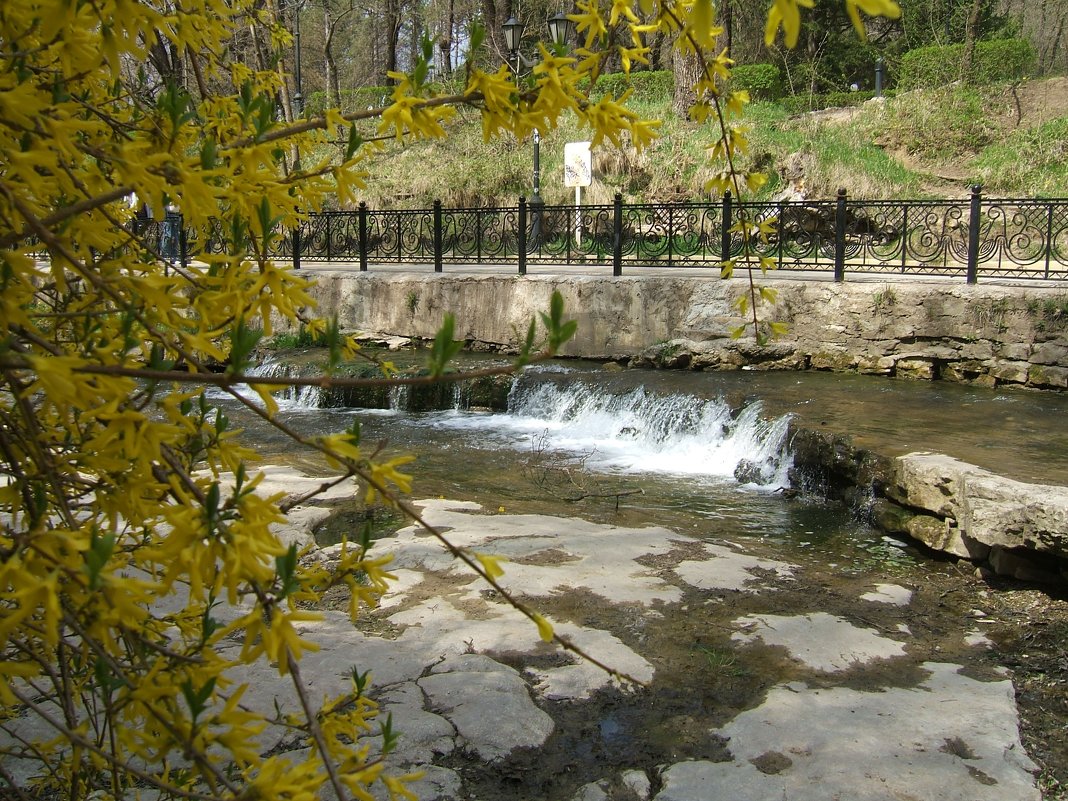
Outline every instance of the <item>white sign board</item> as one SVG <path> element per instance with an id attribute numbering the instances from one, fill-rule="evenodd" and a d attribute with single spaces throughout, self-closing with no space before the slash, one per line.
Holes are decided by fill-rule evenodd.
<path id="1" fill-rule="evenodd" d="M 591 143 L 587 142 L 573 142 L 565 144 L 564 159 L 565 187 L 589 187 L 592 182 L 592 166 Z"/>

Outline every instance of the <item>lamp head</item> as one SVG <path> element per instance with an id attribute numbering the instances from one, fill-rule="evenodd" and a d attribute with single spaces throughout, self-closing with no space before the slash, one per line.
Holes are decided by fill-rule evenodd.
<path id="1" fill-rule="evenodd" d="M 524 28 L 524 24 L 512 16 L 502 26 L 505 44 L 511 54 L 518 52 Z"/>
<path id="2" fill-rule="evenodd" d="M 571 37 L 575 28 L 575 24 L 563 11 L 559 11 L 547 20 L 551 39 L 554 45 L 564 45 Z"/>

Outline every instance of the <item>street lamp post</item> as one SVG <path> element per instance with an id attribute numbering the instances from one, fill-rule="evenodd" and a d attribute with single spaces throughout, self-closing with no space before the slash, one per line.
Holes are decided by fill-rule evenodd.
<path id="1" fill-rule="evenodd" d="M 294 79 L 293 114 L 298 119 L 304 116 L 304 101 L 302 89 L 300 14 L 305 0 L 302 0 L 296 4 L 294 11 Z M 301 266 L 301 255 L 302 241 L 300 223 L 299 220 L 291 232 L 292 260 L 293 268 L 298 271 Z M 301 172 L 299 145 L 297 145 L 294 154 L 294 171 Z"/>
<path id="2" fill-rule="evenodd" d="M 544 202 L 540 194 L 540 131 L 535 128 L 532 135 L 533 145 L 533 153 L 532 196 L 530 200 L 532 226 L 531 245 L 536 247 L 540 237 L 541 210 Z M 514 69 L 517 86 L 524 68 L 532 66 L 521 54 L 520 47 L 525 24 L 512 16 L 503 24 L 502 29 L 505 45 L 514 61 Z M 550 36 L 554 46 L 561 46 L 566 43 L 575 25 L 561 10 L 557 13 L 547 20 Z"/>
<path id="3" fill-rule="evenodd" d="M 304 108 L 302 89 L 301 48 L 300 13 L 304 2 L 300 2 L 296 5 L 294 13 L 295 22 L 294 33 L 294 94 L 293 98 L 295 115 L 298 119 L 303 116 Z"/>

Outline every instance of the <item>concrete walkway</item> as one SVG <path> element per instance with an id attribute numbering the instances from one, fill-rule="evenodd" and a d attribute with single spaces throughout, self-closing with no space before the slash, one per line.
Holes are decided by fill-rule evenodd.
<path id="1" fill-rule="evenodd" d="M 903 283 L 933 285 L 965 285 L 964 270 L 962 265 L 960 277 L 931 275 L 912 272 L 903 273 L 890 271 L 877 273 L 846 270 L 846 280 L 852 283 Z M 623 263 L 623 278 L 657 278 L 664 277 L 721 279 L 716 267 L 671 267 L 639 266 Z M 612 277 L 612 263 L 592 264 L 561 264 L 527 263 L 527 276 L 541 277 L 568 276 Z M 516 264 L 444 263 L 441 275 L 476 275 L 519 276 Z M 825 271 L 777 269 L 762 275 L 756 270 L 755 275 L 759 281 L 793 281 L 834 282 L 833 268 L 830 264 Z M 979 285 L 1044 287 L 1065 289 L 1068 285 L 1068 271 L 1061 280 L 1025 279 L 979 274 Z M 359 263 L 354 261 L 305 261 L 301 265 L 301 271 L 310 274 L 359 274 Z M 434 263 L 417 264 L 411 263 L 384 264 L 376 263 L 368 266 L 367 273 L 434 275 Z M 746 281 L 745 270 L 737 269 L 734 280 Z"/>

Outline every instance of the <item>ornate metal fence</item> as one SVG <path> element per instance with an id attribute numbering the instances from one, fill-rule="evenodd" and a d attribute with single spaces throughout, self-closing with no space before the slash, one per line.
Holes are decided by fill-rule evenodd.
<path id="1" fill-rule="evenodd" d="M 613 276 L 636 267 L 694 267 L 718 270 L 725 260 L 765 257 L 784 270 L 832 272 L 839 281 L 848 273 L 962 276 L 970 282 L 997 277 L 1068 280 L 1068 198 L 1045 200 L 983 199 L 978 187 L 964 200 L 896 201 L 856 201 L 841 191 L 835 200 L 824 201 L 735 203 L 729 195 L 714 203 L 624 204 L 619 195 L 611 205 L 565 206 L 527 204 L 522 198 L 516 207 L 445 209 L 437 201 L 430 210 L 370 210 L 364 203 L 355 211 L 312 214 L 296 231 L 278 232 L 271 255 L 299 266 L 304 262 L 354 262 L 364 271 L 374 264 L 426 264 L 441 272 L 445 264 L 487 264 L 516 266 L 522 275 L 530 264 L 582 265 L 593 271 L 611 268 Z M 225 249 L 228 238 L 223 231 L 173 236 L 176 229 L 169 221 L 141 234 L 158 244 L 161 253 L 192 257 Z M 741 228 L 769 222 L 767 235 L 743 240 Z"/>

